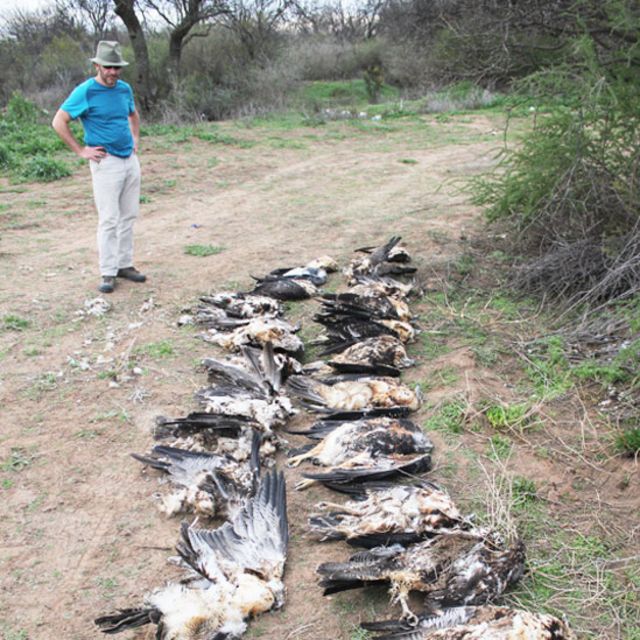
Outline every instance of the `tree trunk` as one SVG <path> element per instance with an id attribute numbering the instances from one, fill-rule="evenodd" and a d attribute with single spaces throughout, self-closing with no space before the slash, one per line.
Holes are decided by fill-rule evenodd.
<path id="1" fill-rule="evenodd" d="M 185 39 L 191 29 L 198 21 L 192 20 L 186 18 L 170 32 L 169 47 L 169 66 L 172 72 L 173 78 L 179 78 L 181 54 Z"/>
<path id="2" fill-rule="evenodd" d="M 145 36 L 140 22 L 135 12 L 134 5 L 135 0 L 114 0 L 115 12 L 121 19 L 126 26 L 134 53 L 136 65 L 136 75 L 134 83 L 137 97 L 143 111 L 148 112 L 151 110 L 153 99 L 150 82 L 150 68 L 148 52 Z"/>

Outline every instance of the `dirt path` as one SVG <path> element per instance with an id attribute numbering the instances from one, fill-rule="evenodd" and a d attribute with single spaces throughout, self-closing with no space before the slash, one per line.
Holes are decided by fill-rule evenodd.
<path id="1" fill-rule="evenodd" d="M 0 333 L 2 430 L 0 437 L 2 533 L 0 539 L 0 628 L 6 638 L 98 638 L 92 618 L 111 609 L 139 604 L 145 592 L 176 575 L 166 560 L 177 539 L 178 521 L 159 515 L 150 496 L 158 489 L 155 475 L 144 473 L 128 454 L 150 448 L 149 430 L 156 415 L 182 415 L 196 407 L 191 395 L 205 382 L 197 365 L 203 356 L 218 352 L 175 324 L 180 310 L 206 291 L 250 287 L 250 276 L 281 266 L 300 264 L 325 253 L 346 264 L 353 249 L 401 234 L 422 269 L 459 252 L 458 240 L 474 225 L 478 213 L 459 190 L 459 181 L 492 165 L 501 118 L 476 117 L 440 124 L 433 120 L 360 127 L 337 122 L 325 128 L 289 131 L 222 125 L 222 129 L 244 144 L 216 145 L 197 139 L 177 143 L 166 136 L 143 140 L 144 203 L 136 234 L 136 265 L 150 277 L 146 286 L 123 282 L 108 300 L 113 306 L 103 318 L 81 315 L 86 300 L 96 297 L 95 221 L 85 168 L 79 168 L 72 178 L 48 185 L 3 186 L 3 200 L 8 202 L 0 244 L 0 303 L 3 314 L 28 321 L 29 325 Z M 323 599 L 313 573 L 318 562 L 348 553 L 342 544 L 316 545 L 305 537 L 305 520 L 313 504 L 325 494 L 318 488 L 303 493 L 289 492 L 292 543 L 287 572 L 288 600 L 284 609 L 253 622 L 247 637 L 318 640 L 358 638 L 357 622 L 389 614 L 385 593 L 375 590 Z M 204 258 L 185 255 L 183 248 L 191 243 L 222 247 L 220 254 Z M 154 637 L 152 628 L 127 635 L 138 639 Z M 457 361 L 472 377 L 474 363 L 463 357 Z M 409 374 L 414 381 L 426 376 L 429 370 L 419 367 Z M 314 303 L 296 312 L 309 316 Z"/>

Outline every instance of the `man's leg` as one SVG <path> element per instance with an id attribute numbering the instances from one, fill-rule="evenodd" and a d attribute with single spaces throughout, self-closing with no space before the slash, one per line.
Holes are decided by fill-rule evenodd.
<path id="1" fill-rule="evenodd" d="M 126 169 L 126 176 L 120 193 L 119 202 L 120 216 L 118 222 L 117 234 L 118 242 L 118 269 L 124 269 L 133 266 L 133 226 L 139 212 L 141 175 L 137 154 L 133 154 L 125 161 Z"/>
<path id="2" fill-rule="evenodd" d="M 113 156 L 107 156 L 99 162 L 90 162 L 93 185 L 94 198 L 98 214 L 98 221 L 97 238 L 99 257 L 99 268 L 102 276 L 115 276 L 118 270 L 118 223 L 120 216 L 120 195 L 125 179 L 124 167 L 121 159 Z"/>

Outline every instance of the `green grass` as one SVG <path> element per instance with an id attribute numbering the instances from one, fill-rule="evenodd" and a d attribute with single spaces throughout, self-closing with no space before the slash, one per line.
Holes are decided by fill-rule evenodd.
<path id="1" fill-rule="evenodd" d="M 616 434 L 614 443 L 615 449 L 620 454 L 631 457 L 634 457 L 640 454 L 640 427 L 635 427 L 625 428 L 620 433 Z"/>
<path id="2" fill-rule="evenodd" d="M 300 104 L 317 108 L 329 108 L 339 106 L 365 107 L 369 105 L 369 97 L 365 81 L 361 79 L 354 80 L 318 81 L 305 83 L 297 97 Z M 398 90 L 388 85 L 383 85 L 381 88 L 379 101 L 392 100 L 398 98 Z"/>
<path id="3" fill-rule="evenodd" d="M 538 398 L 549 400 L 557 398 L 565 394 L 573 385 L 569 364 L 566 358 L 563 340 L 558 336 L 550 336 L 537 341 L 529 349 L 533 352 L 529 357 L 525 370 Z"/>
<path id="4" fill-rule="evenodd" d="M 29 640 L 28 632 L 24 629 L 17 629 L 10 627 L 3 623 L 2 623 L 0 627 L 0 631 L 2 632 L 2 640 Z"/>
<path id="5" fill-rule="evenodd" d="M 8 314 L 2 317 L 2 329 L 6 331 L 16 331 L 18 332 L 23 331 L 29 328 L 31 324 L 29 320 L 20 316 L 13 314 Z"/>
<path id="6" fill-rule="evenodd" d="M 162 340 L 162 341 L 150 343 L 140 346 L 134 350 L 135 354 L 144 355 L 148 356 L 154 359 L 163 359 L 175 356 L 175 350 L 171 340 Z"/>
<path id="7" fill-rule="evenodd" d="M 441 431 L 450 434 L 458 435 L 462 433 L 464 429 L 465 415 L 467 405 L 462 399 L 453 399 L 442 404 L 434 414 L 423 423 L 426 430 L 432 430 Z"/>
<path id="8" fill-rule="evenodd" d="M 89 422 L 92 423 L 98 423 L 112 421 L 116 421 L 122 424 L 130 423 L 131 418 L 127 411 L 123 409 L 116 409 L 96 414 Z"/>
<path id="9" fill-rule="evenodd" d="M 419 383 L 423 392 L 427 392 L 435 388 L 450 386 L 455 384 L 459 378 L 459 374 L 457 368 L 453 367 L 442 367 L 444 368 L 439 368 L 430 373 L 429 379 L 423 381 Z"/>
<path id="10" fill-rule="evenodd" d="M 512 441 L 507 437 L 499 434 L 495 434 L 490 438 L 487 450 L 487 457 L 496 460 L 505 460 L 510 456 L 512 448 Z"/>
<path id="11" fill-rule="evenodd" d="M 218 254 L 225 250 L 223 247 L 211 245 L 193 244 L 184 246 L 184 253 L 188 255 L 200 257 L 205 257 Z"/>
<path id="12" fill-rule="evenodd" d="M 527 403 L 517 403 L 513 404 L 491 404 L 483 411 L 491 427 L 496 430 L 507 430 L 517 428 L 521 429 L 525 426 L 530 408 Z"/>
<path id="13" fill-rule="evenodd" d="M 152 124 L 141 127 L 141 136 L 159 138 L 165 138 L 170 144 L 184 144 L 190 142 L 195 139 L 214 144 L 245 147 L 248 145 L 252 146 L 253 143 L 231 136 L 220 131 L 218 127 L 212 124 L 192 125 Z"/>
<path id="14" fill-rule="evenodd" d="M 19 447 L 12 447 L 11 452 L 8 457 L 0 462 L 0 471 L 7 472 L 17 472 L 21 471 L 30 465 L 34 459 L 34 455 L 30 454 L 25 448 Z"/>
<path id="15" fill-rule="evenodd" d="M 517 509 L 523 508 L 538 499 L 536 485 L 534 480 L 520 476 L 516 476 L 512 479 L 511 486 L 514 508 Z"/>

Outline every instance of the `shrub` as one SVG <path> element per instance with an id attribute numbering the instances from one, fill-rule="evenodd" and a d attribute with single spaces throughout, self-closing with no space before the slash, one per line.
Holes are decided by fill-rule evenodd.
<path id="1" fill-rule="evenodd" d="M 20 92 L 14 92 L 7 104 L 6 109 L 6 119 L 10 122 L 23 124 L 36 124 L 39 115 L 39 111 L 35 104 L 26 99 Z"/>
<path id="2" fill-rule="evenodd" d="M 519 252 L 525 259 L 514 273 L 514 286 L 519 290 L 567 301 L 573 305 L 585 303 L 591 305 L 627 297 L 640 289 L 640 195 L 637 179 L 637 159 L 640 154 L 640 78 L 638 54 L 622 37 L 615 45 L 618 62 L 607 64 L 589 34 L 575 39 L 571 59 L 530 77 L 521 86 L 522 90 L 552 104 L 549 113 L 537 117 L 534 129 L 516 150 L 508 152 L 498 174 L 476 183 L 475 202 L 486 206 L 488 221 L 501 221 L 511 228 L 507 236 L 513 239 L 513 252 Z M 620 27 L 637 34 L 640 30 L 640 17 L 620 16 Z M 606 10 L 615 13 L 617 5 L 606 1 Z M 563 98 L 564 104 L 558 105 L 558 96 Z"/>
<path id="3" fill-rule="evenodd" d="M 43 157 L 36 157 L 28 160 L 22 165 L 18 172 L 18 177 L 25 180 L 32 180 L 40 182 L 48 182 L 57 180 L 71 175 L 71 170 L 65 163 L 51 158 Z"/>
<path id="4" fill-rule="evenodd" d="M 615 443 L 616 449 L 620 454 L 633 457 L 640 455 L 640 428 L 636 427 L 624 430 L 616 436 Z"/>

